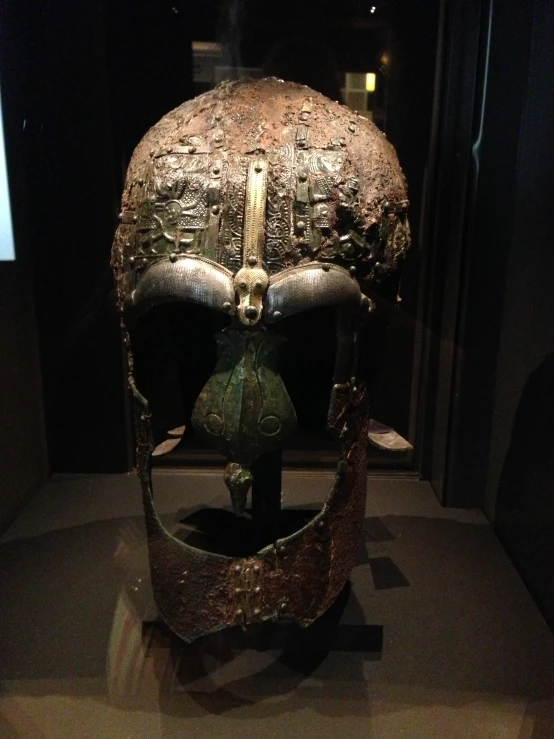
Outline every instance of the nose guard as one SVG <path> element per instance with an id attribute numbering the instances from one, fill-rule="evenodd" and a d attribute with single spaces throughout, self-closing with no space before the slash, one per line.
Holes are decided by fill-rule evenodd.
<path id="1" fill-rule="evenodd" d="M 246 187 L 243 245 L 243 265 L 234 279 L 239 330 L 230 329 L 217 336 L 218 360 L 214 373 L 200 394 L 192 414 L 192 422 L 196 432 L 208 439 L 229 460 L 224 473 L 224 480 L 230 492 L 234 511 L 238 516 L 244 513 L 247 495 L 253 481 L 251 465 L 260 455 L 280 448 L 283 439 L 296 425 L 296 416 L 293 406 L 277 369 L 277 354 L 283 338 L 251 328 L 259 323 L 269 282 L 268 275 L 261 266 L 264 252 L 264 232 L 268 166 L 264 157 L 258 156 L 249 165 Z"/>
<path id="2" fill-rule="evenodd" d="M 224 475 L 225 482 L 230 492 L 234 511 L 238 516 L 244 513 L 248 491 L 253 481 L 251 467 L 254 461 L 263 454 L 280 448 L 285 437 L 296 428 L 296 414 L 277 367 L 278 351 L 285 338 L 263 331 L 248 331 L 229 329 L 216 336 L 218 348 L 218 360 L 213 374 L 199 395 L 192 414 L 192 424 L 197 433 L 210 441 L 228 460 Z"/>

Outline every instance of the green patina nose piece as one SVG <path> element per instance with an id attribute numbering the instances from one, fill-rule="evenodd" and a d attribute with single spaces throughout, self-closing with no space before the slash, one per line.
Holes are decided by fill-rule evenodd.
<path id="1" fill-rule="evenodd" d="M 231 495 L 234 511 L 238 516 L 244 513 L 247 495 L 253 480 L 251 469 L 253 462 L 263 454 L 280 448 L 286 435 L 296 428 L 296 414 L 277 367 L 277 360 L 279 349 L 285 338 L 262 331 L 248 331 L 229 329 L 215 336 L 218 346 L 218 360 L 213 374 L 199 395 L 192 414 L 192 423 L 196 432 L 207 438 L 228 460 L 224 478 Z"/>

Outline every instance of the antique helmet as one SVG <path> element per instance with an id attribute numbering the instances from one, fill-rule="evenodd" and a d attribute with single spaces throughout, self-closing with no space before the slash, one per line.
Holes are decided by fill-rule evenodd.
<path id="1" fill-rule="evenodd" d="M 169 113 L 144 136 L 130 161 L 112 254 L 134 412 L 138 471 L 142 488 L 154 596 L 161 617 L 175 633 L 187 641 L 228 626 L 283 620 L 309 625 L 329 607 L 343 587 L 355 562 L 365 510 L 368 395 L 357 369 L 360 329 L 373 307 L 367 289 L 397 268 L 409 244 L 406 185 L 393 147 L 368 119 L 304 86 L 272 78 L 224 83 Z M 173 536 L 161 522 L 154 505 L 151 474 L 153 443 L 151 411 L 135 375 L 132 328 L 154 307 L 174 303 L 202 306 L 226 318 L 226 326 L 216 337 L 219 359 L 195 402 L 191 420 L 196 433 L 210 441 L 226 458 L 224 477 L 236 514 L 244 514 L 248 493 L 268 456 L 276 452 L 296 424 L 296 413 L 279 370 L 280 328 L 288 319 L 318 308 L 331 308 L 335 314 L 336 354 L 327 415 L 327 430 L 341 441 L 341 452 L 332 489 L 321 511 L 291 536 L 273 540 L 242 558 L 197 549 Z"/>

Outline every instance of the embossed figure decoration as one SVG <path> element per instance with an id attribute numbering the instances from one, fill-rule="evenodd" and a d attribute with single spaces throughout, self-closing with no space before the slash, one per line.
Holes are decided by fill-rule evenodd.
<path id="1" fill-rule="evenodd" d="M 357 554 L 365 510 L 368 398 L 362 380 L 356 376 L 357 355 L 371 348 L 358 345 L 359 329 L 373 308 L 364 290 L 398 267 L 409 244 L 406 185 L 393 148 L 372 123 L 306 87 L 273 79 L 224 83 L 166 115 L 140 142 L 130 162 L 112 254 L 134 412 L 138 471 L 142 488 L 154 596 L 161 616 L 174 632 L 187 641 L 228 626 L 283 620 L 309 625 L 330 606 L 348 579 Z M 151 477 L 152 419 L 148 403 L 135 379 L 131 327 L 157 305 L 177 302 L 192 303 L 228 316 L 229 326 L 217 335 L 218 360 L 212 375 L 197 398 L 192 415 L 193 428 L 221 452 L 226 461 L 224 476 L 236 515 L 243 515 L 258 460 L 279 449 L 296 424 L 295 410 L 279 372 L 280 323 L 303 312 L 326 306 L 335 310 L 336 354 L 333 382 L 329 388 L 328 431 L 341 440 L 341 452 L 334 482 L 322 510 L 293 535 L 273 541 L 246 557 L 238 558 L 199 550 L 174 537 L 162 523 L 155 509 Z"/>

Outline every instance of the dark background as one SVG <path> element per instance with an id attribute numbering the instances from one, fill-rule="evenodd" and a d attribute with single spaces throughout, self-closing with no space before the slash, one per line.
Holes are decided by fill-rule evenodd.
<path id="1" fill-rule="evenodd" d="M 114 316 L 109 254 L 126 167 L 135 144 L 161 116 L 199 91 L 193 86 L 192 40 L 219 41 L 226 46 L 229 64 L 254 67 L 312 85 L 335 98 L 340 95 L 338 72 L 378 70 L 384 53 L 389 61 L 377 86 L 387 91 L 385 128 L 400 157 L 409 184 L 414 245 L 404 272 L 402 309 L 393 308 L 397 285 L 384 286 L 376 332 L 380 344 L 388 337 L 389 354 L 384 355 L 382 379 L 375 393 L 375 416 L 407 436 L 415 436 L 416 397 L 412 385 L 420 246 L 418 242 L 423 185 L 428 160 L 439 3 L 387 1 L 372 15 L 370 5 L 352 0 L 344 3 L 319 2 L 271 4 L 251 1 L 199 2 L 136 0 L 94 1 L 83 6 L 65 0 L 25 0 L 5 6 L 3 92 L 9 127 L 9 163 L 23 181 L 20 200 L 14 206 L 22 211 L 28 230 L 25 247 L 30 256 L 42 370 L 49 459 L 52 471 L 121 471 L 133 464 L 117 321 Z M 414 466 L 413 458 L 388 455 L 388 466 Z M 313 452 L 326 443 L 322 440 L 306 442 Z M 296 439 L 297 446 L 306 445 L 305 439 Z M 173 402 L 168 391 L 166 407 Z M 299 461 L 311 462 L 309 454 Z"/>
<path id="2" fill-rule="evenodd" d="M 118 326 L 113 309 L 109 255 L 124 173 L 131 150 L 146 130 L 170 109 L 193 95 L 191 40 L 228 40 L 232 62 L 243 64 L 277 63 L 280 38 L 305 50 L 312 62 L 302 73 L 333 68 L 366 71 L 385 50 L 390 51 L 386 128 L 409 180 L 415 247 L 407 264 L 401 311 L 393 311 L 385 370 L 381 416 L 417 444 L 411 468 L 430 479 L 443 503 L 484 507 L 548 617 L 554 619 L 551 546 L 554 514 L 552 472 L 553 237 L 550 210 L 553 194 L 553 12 L 546 0 L 455 0 L 377 3 L 375 18 L 366 3 L 217 3 L 132 1 L 7 0 L 1 8 L 1 77 L 18 258 L 17 263 L 0 265 L 2 362 L 2 519 L 8 522 L 50 471 L 126 471 L 133 463 Z M 328 72 L 311 84 L 332 83 Z"/>

